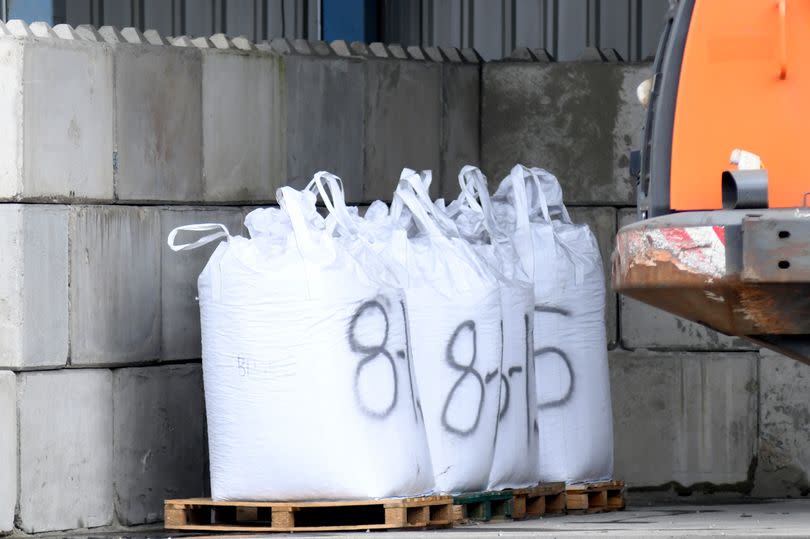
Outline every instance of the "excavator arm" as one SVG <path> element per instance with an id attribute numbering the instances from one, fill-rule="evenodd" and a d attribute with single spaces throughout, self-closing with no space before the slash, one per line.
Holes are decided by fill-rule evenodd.
<path id="1" fill-rule="evenodd" d="M 810 2 L 803 0 L 680 0 L 669 13 L 653 67 L 654 74 L 642 97 L 649 103 L 637 168 L 639 221 L 619 230 L 613 260 L 613 285 L 621 293 L 730 335 L 740 336 L 810 364 L 810 211 L 805 194 L 810 190 L 807 161 L 810 136 Z M 731 165 L 730 158 L 742 148 L 756 154 L 764 164 L 751 167 Z"/>

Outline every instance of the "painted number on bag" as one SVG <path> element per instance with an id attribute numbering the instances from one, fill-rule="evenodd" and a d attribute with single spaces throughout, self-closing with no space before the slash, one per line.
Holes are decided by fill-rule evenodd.
<path id="1" fill-rule="evenodd" d="M 534 357 L 535 361 L 539 358 L 546 356 L 545 362 L 550 357 L 555 357 L 565 365 L 569 375 L 569 384 L 567 389 L 563 395 L 556 399 L 538 402 L 537 406 L 539 410 L 562 406 L 570 400 L 574 390 L 575 384 L 575 377 L 571 362 L 566 352 L 556 347 L 543 347 L 534 351 Z M 554 313 L 566 317 L 570 316 L 570 312 L 564 309 L 553 307 L 539 306 L 535 306 L 535 312 Z"/>
<path id="2" fill-rule="evenodd" d="M 444 404 L 441 418 L 443 427 L 449 432 L 464 437 L 468 436 L 474 433 L 479 424 L 485 398 L 486 386 L 498 376 L 499 368 L 483 377 L 474 367 L 477 357 L 477 335 L 475 322 L 468 320 L 459 325 L 454 331 L 446 347 L 445 359 L 452 369 L 462 372 L 452 387 Z M 472 383 L 478 387 L 479 397 L 473 422 L 469 427 L 451 423 L 448 412 L 458 389 L 465 384 Z M 466 358 L 455 358 L 455 347 L 461 338 L 469 339 L 471 353 L 467 364 L 460 363 L 458 359 Z"/>
<path id="3" fill-rule="evenodd" d="M 505 373 L 501 371 L 501 405 L 498 417 L 499 421 L 504 418 L 509 410 L 511 397 L 511 392 L 510 381 L 515 374 L 523 373 L 524 377 L 524 392 L 526 432 L 526 439 L 527 445 L 531 445 L 533 425 L 531 423 L 531 417 L 529 392 L 533 390 L 530 386 L 530 381 L 529 370 L 532 359 L 533 344 L 529 328 L 530 320 L 527 313 L 524 317 L 525 343 L 525 365 L 509 367 Z"/>
<path id="4" fill-rule="evenodd" d="M 388 348 L 390 325 L 388 311 L 381 301 L 375 300 L 370 300 L 363 303 L 355 312 L 350 321 L 347 335 L 349 344 L 351 350 L 361 356 L 354 373 L 354 393 L 358 406 L 366 415 L 376 419 L 386 419 L 396 407 L 399 393 L 399 379 L 397 366 L 394 357 Z M 390 370 L 393 382 L 391 395 L 385 403 L 372 405 L 364 398 L 360 389 L 360 384 L 365 370 L 379 361 L 384 361 Z M 411 366 L 411 359 L 404 303 L 401 303 L 405 333 L 405 350 L 396 351 L 397 357 L 406 361 L 411 397 L 415 420 L 419 421 L 421 417 L 421 406 L 415 394 Z M 362 343 L 358 337 L 357 331 L 358 323 L 361 319 L 365 319 L 367 324 L 371 325 L 375 322 L 382 322 L 382 331 L 372 343 Z"/>

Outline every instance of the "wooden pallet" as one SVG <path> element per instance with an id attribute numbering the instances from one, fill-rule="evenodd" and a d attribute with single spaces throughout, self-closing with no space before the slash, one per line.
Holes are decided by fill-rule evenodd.
<path id="1" fill-rule="evenodd" d="M 439 527 L 452 525 L 453 498 L 449 496 L 430 496 L 411 498 L 392 498 L 377 500 L 303 502 L 214 501 L 208 498 L 165 500 L 165 528 L 173 530 L 197 530 L 223 532 L 299 532 Z"/>
<path id="2" fill-rule="evenodd" d="M 567 507 L 568 512 L 583 513 L 588 513 L 621 510 L 625 509 L 624 486 L 624 481 L 611 481 L 568 485 L 566 489 Z"/>
<path id="3" fill-rule="evenodd" d="M 547 514 L 554 514 L 563 513 L 566 508 L 566 485 L 562 482 L 557 483 L 546 483 L 530 488 L 511 490 L 513 497 L 511 510 L 509 516 L 514 519 L 534 518 Z"/>
<path id="4" fill-rule="evenodd" d="M 469 520 L 488 521 L 494 518 L 507 518 L 510 514 L 513 497 L 511 491 L 502 491 L 482 492 L 453 496 L 453 522 L 455 523 Z"/>
<path id="5" fill-rule="evenodd" d="M 474 493 L 455 496 L 453 500 L 453 522 L 462 522 L 467 520 L 486 521 L 502 518 L 523 519 L 529 517 L 536 517 L 550 513 L 562 513 L 565 509 L 566 488 L 564 483 L 544 483 L 535 487 L 520 489 L 511 489 Z"/>

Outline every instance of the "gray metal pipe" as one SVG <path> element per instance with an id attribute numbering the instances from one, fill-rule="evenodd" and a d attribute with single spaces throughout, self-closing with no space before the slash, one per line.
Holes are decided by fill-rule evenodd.
<path id="1" fill-rule="evenodd" d="M 745 209 L 768 208 L 768 175 L 766 170 L 758 169 L 756 170 L 746 170 L 724 171 L 722 175 L 722 209 Z"/>

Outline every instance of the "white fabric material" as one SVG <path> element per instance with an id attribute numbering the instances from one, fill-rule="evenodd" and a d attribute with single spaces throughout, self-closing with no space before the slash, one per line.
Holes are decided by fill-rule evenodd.
<path id="1" fill-rule="evenodd" d="M 218 246 L 199 278 L 204 381 L 208 423 L 212 497 L 217 500 L 284 500 L 366 498 L 419 495 L 433 490 L 432 468 L 411 358 L 403 292 L 382 281 L 365 262 L 354 257 L 364 249 L 332 236 L 315 210 L 315 195 L 284 187 L 277 193 L 282 209 L 256 210 L 245 219 L 253 238 L 230 237 Z"/>
<path id="2" fill-rule="evenodd" d="M 604 319 L 605 294 L 603 268 L 596 240 L 587 226 L 573 224 L 562 201 L 562 192 L 556 177 L 541 169 L 526 169 L 518 164 L 495 194 L 496 200 L 504 200 L 512 186 L 522 182 L 528 191 L 531 237 L 535 255 L 535 294 L 534 357 L 536 361 L 538 417 L 540 433 L 540 479 L 544 481 L 582 482 L 610 479 L 613 472 L 613 444 L 612 417 Z M 505 204 L 499 207 L 504 221 L 513 222 L 517 218 Z"/>
<path id="3" fill-rule="evenodd" d="M 434 212 L 429 200 L 420 200 L 418 184 L 421 180 L 406 173 L 395 194 L 390 213 L 386 215 L 382 202 L 371 206 L 358 230 L 374 239 L 374 249 L 400 269 L 399 277 L 405 290 L 410 333 L 416 376 L 430 449 L 437 492 L 454 493 L 481 491 L 487 487 L 494 450 L 500 392 L 499 379 L 502 350 L 499 280 L 463 239 L 446 235 L 436 223 L 443 218 Z"/>
<path id="4" fill-rule="evenodd" d="M 488 490 L 529 487 L 538 482 L 538 462 L 539 440 L 537 422 L 534 361 L 532 357 L 534 317 L 533 262 L 534 254 L 532 245 L 522 245 L 519 251 L 515 246 L 514 240 L 524 238 L 529 226 L 526 203 L 522 206 L 526 216 L 521 227 L 513 227 L 512 233 L 507 233 L 496 220 L 488 192 L 486 179 L 479 169 L 466 165 L 459 175 L 461 194 L 448 208 L 448 214 L 453 217 L 462 236 L 473 244 L 479 254 L 497 268 L 501 278 L 500 300 L 503 323 L 503 354 L 500 378 L 500 406 L 493 464 L 488 483 Z"/>

